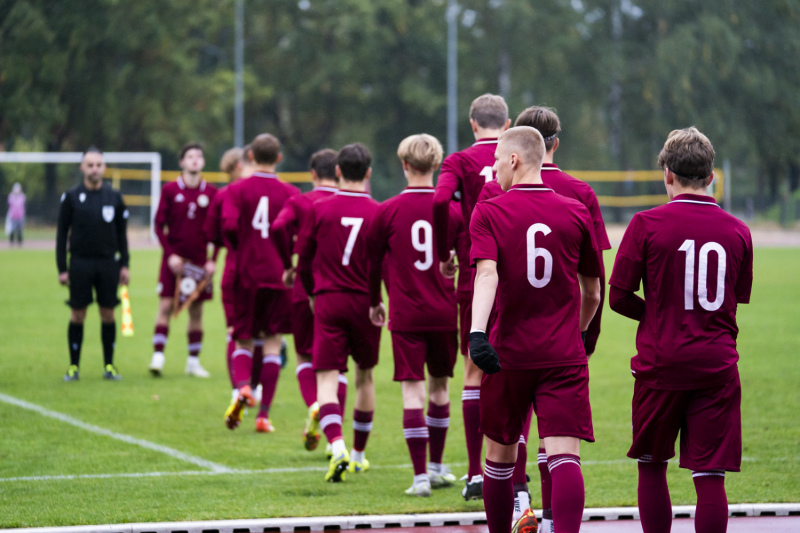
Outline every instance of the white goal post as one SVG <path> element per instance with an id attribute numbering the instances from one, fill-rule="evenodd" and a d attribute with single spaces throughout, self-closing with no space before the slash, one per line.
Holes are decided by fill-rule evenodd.
<path id="1" fill-rule="evenodd" d="M 151 239 L 155 240 L 154 225 L 154 220 L 160 199 L 161 187 L 161 155 L 157 152 L 104 152 L 105 163 L 149 164 L 151 188 L 150 201 L 150 231 Z M 42 163 L 46 164 L 55 163 L 70 163 L 79 164 L 82 160 L 83 152 L 0 152 L 0 163 Z"/>

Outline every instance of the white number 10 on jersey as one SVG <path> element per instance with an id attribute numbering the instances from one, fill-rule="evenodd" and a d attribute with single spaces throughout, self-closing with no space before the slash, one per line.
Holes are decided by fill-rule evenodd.
<path id="1" fill-rule="evenodd" d="M 699 251 L 697 294 L 701 307 L 707 311 L 716 311 L 721 307 L 724 299 L 726 264 L 726 253 L 722 246 L 715 242 L 708 242 L 701 247 Z M 685 310 L 694 310 L 694 275 L 695 253 L 695 240 L 686 239 L 678 250 L 686 253 L 684 281 L 684 300 Z M 718 257 L 717 272 L 716 294 L 713 301 L 709 301 L 707 284 L 708 272 L 708 256 L 711 251 L 716 252 Z"/>

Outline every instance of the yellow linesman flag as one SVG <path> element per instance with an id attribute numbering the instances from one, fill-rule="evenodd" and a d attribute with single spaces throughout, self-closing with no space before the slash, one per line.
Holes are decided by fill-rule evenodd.
<path id="1" fill-rule="evenodd" d="M 122 314 L 121 333 L 123 337 L 132 337 L 134 333 L 133 323 L 128 288 L 127 286 L 121 286 L 120 295 L 122 306 Z"/>

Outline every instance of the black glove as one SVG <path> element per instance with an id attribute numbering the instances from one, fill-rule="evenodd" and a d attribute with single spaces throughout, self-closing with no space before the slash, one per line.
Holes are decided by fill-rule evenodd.
<path id="1" fill-rule="evenodd" d="M 583 331 L 580 333 L 581 335 L 583 345 L 585 346 L 587 338 L 588 333 L 588 329 L 587 331 Z"/>
<path id="2" fill-rule="evenodd" d="M 476 331 L 469 334 L 469 353 L 470 357 L 476 366 L 481 369 L 484 373 L 493 374 L 500 371 L 501 367 L 498 354 L 489 342 L 485 332 Z"/>

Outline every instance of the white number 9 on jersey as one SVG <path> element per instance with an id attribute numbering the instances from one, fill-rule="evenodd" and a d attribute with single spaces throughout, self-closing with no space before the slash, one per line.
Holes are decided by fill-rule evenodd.
<path id="1" fill-rule="evenodd" d="M 426 271 L 433 265 L 432 226 L 428 221 L 422 220 L 418 220 L 412 225 L 411 232 L 412 245 L 414 249 L 425 254 L 424 261 L 416 260 L 413 265 L 420 271 Z"/>
<path id="2" fill-rule="evenodd" d="M 527 251 L 527 277 L 530 284 L 535 288 L 543 288 L 548 284 L 552 277 L 553 259 L 551 253 L 547 250 L 543 248 L 537 248 L 535 242 L 535 237 L 537 233 L 541 233 L 545 236 L 551 233 L 551 229 L 547 225 L 540 223 L 536 223 L 528 228 L 526 237 Z M 544 271 L 541 277 L 537 277 L 536 270 L 536 259 L 541 256 L 544 260 Z"/>

